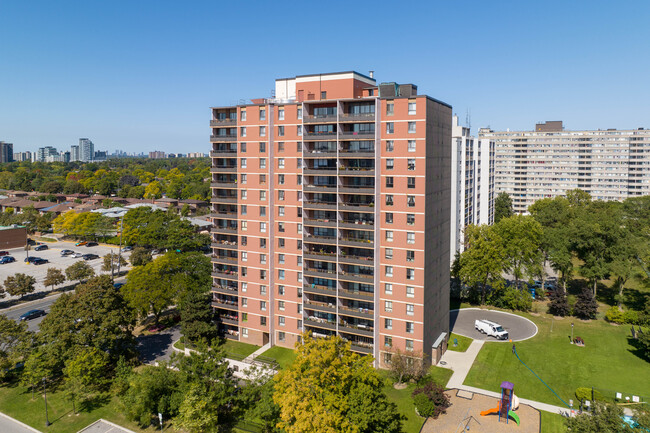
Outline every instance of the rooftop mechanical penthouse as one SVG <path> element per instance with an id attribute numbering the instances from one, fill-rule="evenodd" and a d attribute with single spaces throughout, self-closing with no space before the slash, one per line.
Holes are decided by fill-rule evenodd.
<path id="1" fill-rule="evenodd" d="M 228 338 L 259 345 L 268 343 L 293 348 L 304 330 L 319 338 L 337 334 L 351 343 L 353 351 L 373 355 L 377 366 L 386 366 L 394 349 L 425 354 L 431 359 L 440 355 L 448 332 L 451 150 L 451 106 L 424 95 L 418 95 L 415 84 L 377 83 L 374 78 L 351 71 L 276 79 L 275 98 L 251 100 L 249 104 L 212 108 L 211 130 L 213 306 L 219 316 L 221 332 Z"/>

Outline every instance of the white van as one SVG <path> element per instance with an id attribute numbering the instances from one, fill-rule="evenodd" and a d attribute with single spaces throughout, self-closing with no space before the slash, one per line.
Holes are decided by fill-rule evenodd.
<path id="1" fill-rule="evenodd" d="M 475 329 L 482 333 L 496 338 L 502 340 L 508 339 L 508 332 L 504 330 L 502 326 L 494 322 L 487 320 L 475 320 Z"/>

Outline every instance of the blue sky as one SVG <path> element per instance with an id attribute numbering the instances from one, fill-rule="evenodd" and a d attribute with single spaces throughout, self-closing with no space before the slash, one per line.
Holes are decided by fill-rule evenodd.
<path id="1" fill-rule="evenodd" d="M 209 106 L 237 103 L 241 99 L 269 96 L 276 78 L 311 73 L 353 70 L 365 73 L 373 69 L 378 80 L 417 83 L 419 91 L 451 104 L 464 122 L 469 109 L 473 134 L 480 127 L 489 126 L 495 129 L 532 129 L 536 121 L 563 120 L 569 129 L 650 127 L 650 25 L 650 1 L 447 1 L 399 2 L 309 1 L 296 2 L 266 1 L 38 1 L 0 0 L 0 140 L 13 142 L 15 151 L 32 150 L 45 145 L 67 148 L 81 137 L 91 137 L 97 148 L 106 150 L 187 152 L 209 150 Z"/>

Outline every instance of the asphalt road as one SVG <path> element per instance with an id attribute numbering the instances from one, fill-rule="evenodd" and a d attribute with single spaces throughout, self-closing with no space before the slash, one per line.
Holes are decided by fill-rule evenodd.
<path id="1" fill-rule="evenodd" d="M 505 340 L 499 340 L 481 333 L 475 329 L 475 320 L 486 319 L 500 324 L 509 334 L 509 338 L 513 341 L 520 341 L 533 337 L 537 332 L 537 327 L 533 322 L 523 317 L 498 311 L 491 310 L 471 309 L 464 309 L 460 310 L 455 310 L 450 312 L 450 328 L 453 333 L 479 340 L 502 342 Z"/>
<path id="2" fill-rule="evenodd" d="M 33 301 L 7 309 L 1 311 L 0 313 L 11 319 L 18 321 L 21 315 L 33 309 L 40 309 L 49 313 L 51 305 L 57 300 L 60 294 L 56 294 L 39 300 Z M 35 332 L 38 331 L 38 327 L 45 316 L 41 316 L 41 317 L 27 321 L 28 329 Z"/>
<path id="3" fill-rule="evenodd" d="M 112 251 L 117 254 L 119 247 L 110 245 L 101 244 L 96 246 L 90 247 L 83 246 L 75 247 L 73 242 L 68 242 L 62 241 L 60 242 L 45 243 L 50 248 L 42 251 L 34 251 L 32 246 L 29 252 L 29 257 L 38 257 L 49 260 L 49 263 L 41 265 L 26 264 L 24 261 L 27 255 L 23 248 L 12 249 L 8 250 L 11 256 L 15 258 L 16 262 L 0 265 L 0 282 L 4 281 L 7 277 L 19 273 L 24 273 L 32 276 L 36 278 L 36 292 L 50 291 L 50 287 L 45 287 L 43 282 L 49 267 L 57 268 L 63 271 L 72 264 L 83 259 L 59 255 L 63 249 L 67 249 L 84 254 L 91 253 L 97 254 L 101 258 L 86 261 L 94 269 L 96 274 L 106 273 L 100 270 L 103 263 L 103 257 Z M 128 260 L 131 252 L 127 252 L 122 255 Z M 14 299 L 7 295 L 4 300 Z M 128 270 L 130 266 L 122 267 Z"/>
<path id="4" fill-rule="evenodd" d="M 151 335 L 142 335 L 137 338 L 137 349 L 140 355 L 140 358 L 143 363 L 152 363 L 158 361 L 169 360 L 170 356 L 173 352 L 172 343 L 179 339 L 181 335 L 180 330 L 180 324 L 173 327 Z"/>

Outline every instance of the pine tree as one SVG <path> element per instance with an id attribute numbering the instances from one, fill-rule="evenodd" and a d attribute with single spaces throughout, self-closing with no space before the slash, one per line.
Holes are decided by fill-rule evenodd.
<path id="1" fill-rule="evenodd" d="M 595 319 L 598 308 L 598 305 L 595 299 L 592 291 L 588 287 L 584 287 L 582 291 L 578 298 L 574 307 L 574 315 L 582 319 Z"/>
<path id="2" fill-rule="evenodd" d="M 550 298 L 549 309 L 549 313 L 555 316 L 559 316 L 564 317 L 570 314 L 570 308 L 566 294 L 563 287 L 558 286 L 556 290 L 551 293 Z"/>

